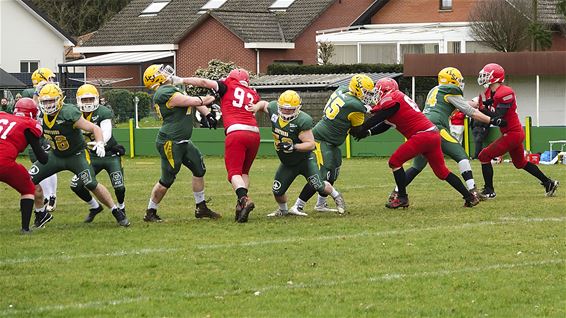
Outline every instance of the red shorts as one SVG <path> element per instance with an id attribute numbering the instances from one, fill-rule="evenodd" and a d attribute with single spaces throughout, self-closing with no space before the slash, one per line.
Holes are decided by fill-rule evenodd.
<path id="1" fill-rule="evenodd" d="M 493 158 L 500 156 L 508 152 L 516 169 L 523 169 L 527 163 L 524 153 L 523 142 L 525 135 L 523 131 L 518 132 L 508 132 L 504 134 L 481 151 L 478 157 L 481 163 L 490 163 Z"/>
<path id="2" fill-rule="evenodd" d="M 446 167 L 441 146 L 441 139 L 440 134 L 436 131 L 418 133 L 412 136 L 395 151 L 389 160 L 389 167 L 394 168 L 401 167 L 405 162 L 421 154 L 426 158 L 434 173 L 440 180 L 445 180 L 450 173 L 450 170 Z"/>
<path id="3" fill-rule="evenodd" d="M 0 160 L 0 182 L 6 183 L 16 190 L 22 195 L 33 195 L 35 192 L 35 187 L 27 170 L 24 166 L 13 161 L 4 161 Z"/>
<path id="4" fill-rule="evenodd" d="M 249 174 L 250 169 L 259 149 L 260 141 L 260 137 L 259 133 L 238 130 L 230 133 L 226 136 L 225 145 L 225 164 L 228 175 L 228 181 L 231 182 L 232 177 L 235 175 Z"/>

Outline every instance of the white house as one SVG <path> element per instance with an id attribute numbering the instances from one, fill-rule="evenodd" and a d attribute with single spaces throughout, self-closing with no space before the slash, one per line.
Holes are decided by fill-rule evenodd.
<path id="1" fill-rule="evenodd" d="M 57 73 L 59 64 L 65 62 L 65 46 L 75 46 L 74 40 L 42 12 L 29 0 L 0 0 L 0 67 L 9 73 L 31 73 L 39 67 L 48 67 Z"/>

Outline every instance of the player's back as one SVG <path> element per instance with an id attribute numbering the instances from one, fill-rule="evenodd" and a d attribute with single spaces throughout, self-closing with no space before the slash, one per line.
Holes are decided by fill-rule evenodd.
<path id="1" fill-rule="evenodd" d="M 430 90 L 427 96 L 425 107 L 423 110 L 423 114 L 432 122 L 437 126 L 441 126 L 446 129 L 449 129 L 449 118 L 456 108 L 447 99 L 448 96 L 464 96 L 461 90 L 458 86 L 451 84 L 446 84 L 442 85 L 439 85 Z"/>
<path id="2" fill-rule="evenodd" d="M 358 99 L 350 93 L 347 87 L 339 87 L 330 97 L 323 111 L 323 117 L 316 125 L 313 129 L 314 134 L 316 139 L 325 141 L 337 146 L 340 146 L 344 141 L 351 127 L 358 126 L 363 124 L 364 116 L 366 109 L 365 105 Z"/>
<path id="3" fill-rule="evenodd" d="M 256 103 L 260 100 L 259 94 L 253 89 L 241 83 L 236 79 L 229 77 L 222 82 L 226 85 L 226 92 L 221 97 L 221 109 L 223 120 L 223 124 L 226 131 L 229 127 L 236 124 L 257 127 L 257 122 L 254 114 L 246 109 L 248 105 Z"/>
<path id="4" fill-rule="evenodd" d="M 0 112 L 0 158 L 4 159 L 15 160 L 18 154 L 24 150 L 28 144 L 24 132 L 29 129 L 35 136 L 39 137 L 42 133 L 41 126 L 37 121 L 27 117 L 17 116 L 2 112 Z"/>
<path id="5" fill-rule="evenodd" d="M 388 93 L 381 99 L 379 103 L 373 110 L 387 109 L 399 104 L 399 110 L 386 120 L 395 126 L 399 132 L 407 138 L 407 139 L 417 133 L 430 130 L 435 127 L 431 121 L 425 117 L 418 107 L 419 106 L 401 91 L 396 90 Z"/>
<path id="6" fill-rule="evenodd" d="M 501 133 L 512 132 L 510 131 L 518 132 L 522 132 L 522 126 L 519 119 L 517 112 L 517 107 L 515 94 L 513 90 L 509 87 L 504 85 L 500 85 L 496 90 L 492 98 L 490 87 L 485 91 L 485 95 L 486 99 L 492 99 L 493 103 L 491 111 L 497 112 L 496 111 L 500 104 L 511 104 L 510 108 L 503 117 L 507 122 L 507 126 L 500 128 Z"/>

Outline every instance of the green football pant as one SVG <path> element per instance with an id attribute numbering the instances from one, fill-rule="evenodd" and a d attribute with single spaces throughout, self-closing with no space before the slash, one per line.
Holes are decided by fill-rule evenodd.
<path id="1" fill-rule="evenodd" d="M 91 154 L 91 165 L 94 172 L 97 176 L 103 169 L 108 173 L 113 189 L 124 189 L 125 187 L 124 179 L 123 168 L 120 156 L 113 155 L 101 158 L 95 155 Z M 84 186 L 82 180 L 76 175 L 71 179 L 70 186 L 73 190 Z"/>
<path id="2" fill-rule="evenodd" d="M 281 163 L 275 175 L 272 190 L 275 196 L 280 196 L 284 195 L 292 183 L 298 175 L 303 175 L 309 184 L 320 193 L 323 193 L 325 187 L 324 183 L 321 179 L 315 155 L 311 153 L 308 158 L 295 165 L 286 165 Z"/>
<path id="3" fill-rule="evenodd" d="M 316 156 L 317 163 L 320 170 L 320 175 L 322 179 L 327 181 L 333 184 L 337 180 L 342 162 L 342 156 L 341 151 L 339 147 L 324 141 L 316 141 L 316 148 L 314 152 Z"/>
<path id="4" fill-rule="evenodd" d="M 176 143 L 170 140 L 163 143 L 161 142 L 156 142 L 156 147 L 161 157 L 161 176 L 159 181 L 162 186 L 169 188 L 174 182 L 177 174 L 180 170 L 182 164 L 189 169 L 195 177 L 202 177 L 206 174 L 206 169 L 202 155 L 198 148 L 190 141 L 181 143 Z"/>
<path id="5" fill-rule="evenodd" d="M 62 157 L 56 156 L 53 152 L 49 152 L 48 157 L 48 162 L 45 164 L 35 161 L 29 170 L 29 174 L 30 174 L 35 185 L 39 184 L 44 179 L 61 171 L 65 170 L 73 172 L 88 190 L 93 190 L 98 186 L 94 171 L 90 164 L 90 157 L 88 153 L 83 150 L 76 154 L 68 157 Z"/>

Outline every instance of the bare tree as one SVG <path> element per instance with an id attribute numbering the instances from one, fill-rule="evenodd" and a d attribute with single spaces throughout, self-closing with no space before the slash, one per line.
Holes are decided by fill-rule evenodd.
<path id="1" fill-rule="evenodd" d="M 330 42 L 324 42 L 324 41 L 318 43 L 318 61 L 324 65 L 330 64 L 330 59 L 334 56 L 335 52 L 335 48 L 333 44 Z"/>
<path id="2" fill-rule="evenodd" d="M 513 1 L 499 0 L 490 0 L 488 1 L 479 1 L 472 10 L 469 17 L 471 24 L 471 31 L 474 39 L 485 43 L 490 47 L 498 51 L 507 52 L 512 52 L 521 50 L 529 47 L 530 39 L 528 27 L 531 23 L 529 12 L 531 12 L 530 0 L 517 0 Z"/>

